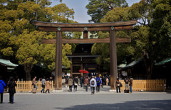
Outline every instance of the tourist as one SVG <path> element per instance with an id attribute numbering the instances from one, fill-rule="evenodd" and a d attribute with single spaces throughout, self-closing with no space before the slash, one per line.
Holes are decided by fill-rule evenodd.
<path id="1" fill-rule="evenodd" d="M 73 82 L 74 87 L 74 91 L 77 91 L 78 81 L 79 83 L 78 78 L 79 77 L 74 77 Z"/>
<path id="2" fill-rule="evenodd" d="M 48 93 L 46 92 L 50 93 L 51 83 L 48 78 L 47 80 L 46 78 L 46 84 L 45 82 L 46 88 L 45 94 L 46 93 Z"/>
<path id="3" fill-rule="evenodd" d="M 129 93 L 129 79 L 127 78 L 124 79 L 125 84 L 125 88 L 124 92 L 127 93 Z"/>
<path id="4" fill-rule="evenodd" d="M 110 78 L 106 77 L 106 86 L 110 85 L 109 84 L 109 79 Z"/>
<path id="5" fill-rule="evenodd" d="M 96 78 L 96 84 L 97 84 L 96 88 L 97 92 L 100 92 L 100 86 L 102 85 L 102 81 L 100 77 L 98 75 Z"/>
<path id="6" fill-rule="evenodd" d="M 116 91 L 117 93 L 121 93 L 120 87 L 122 87 L 122 83 L 119 81 L 119 78 L 117 78 L 116 83 Z"/>
<path id="7" fill-rule="evenodd" d="M 89 80 L 88 76 L 86 76 L 84 80 L 84 85 L 86 92 L 88 92 Z"/>
<path id="8" fill-rule="evenodd" d="M 133 80 L 133 78 L 130 78 L 129 83 L 129 90 L 131 94 L 132 92 Z"/>
<path id="9" fill-rule="evenodd" d="M 93 75 L 90 81 L 91 93 L 92 94 L 96 93 L 95 92 L 96 87 L 97 85 L 96 80 L 94 76 Z"/>
<path id="10" fill-rule="evenodd" d="M 2 80 L 1 79 L 1 75 L 0 77 L 0 103 L 3 103 L 3 98 L 4 88 L 6 85 L 4 81 Z"/>
<path id="11" fill-rule="evenodd" d="M 44 77 L 41 81 L 42 83 L 42 88 L 41 93 L 45 93 L 45 87 L 46 81 Z"/>
<path id="12" fill-rule="evenodd" d="M 68 80 L 69 92 L 72 92 L 73 80 L 71 76 L 70 76 Z"/>
<path id="13" fill-rule="evenodd" d="M 37 87 L 36 82 L 37 84 L 36 78 L 38 77 L 35 76 L 32 81 L 32 87 L 33 85 L 32 93 L 36 93 Z"/>
<path id="14" fill-rule="evenodd" d="M 8 85 L 9 98 L 9 103 L 13 104 L 14 102 L 14 95 L 16 92 L 16 88 L 15 90 L 16 83 L 13 77 L 12 76 L 8 82 L 7 87 Z"/>

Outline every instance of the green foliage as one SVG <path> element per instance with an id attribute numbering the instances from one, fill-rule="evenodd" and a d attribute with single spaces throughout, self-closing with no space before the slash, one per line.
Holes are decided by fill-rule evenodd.
<path id="1" fill-rule="evenodd" d="M 85 7 L 89 10 L 88 11 L 87 13 L 93 18 L 90 20 L 96 23 L 101 21 L 99 20 L 104 17 L 105 14 L 106 16 L 106 13 L 116 7 L 127 7 L 128 5 L 126 2 L 126 0 L 89 0 L 89 4 Z"/>
<path id="2" fill-rule="evenodd" d="M 68 23 L 75 22 L 71 19 L 73 19 L 73 15 L 74 13 L 73 9 L 69 9 L 65 4 L 59 4 L 53 7 L 48 6 L 52 3 L 48 0 L 11 0 L 13 1 L 5 0 L 1 0 L 0 3 L 0 36 L 0 55 L 6 56 L 10 56 L 15 57 L 19 64 L 25 65 L 24 66 L 26 74 L 26 77 L 29 77 L 28 80 L 30 80 L 31 75 L 30 77 L 30 72 L 34 64 L 38 64 L 42 63 L 46 66 L 45 67 L 51 70 L 54 70 L 55 66 L 55 55 L 56 49 L 55 44 L 41 44 L 42 39 L 49 39 L 54 38 L 56 37 L 55 33 L 49 33 L 38 31 L 36 31 L 36 27 L 30 23 L 33 20 L 37 20 L 47 22 L 57 22 Z M 62 62 L 64 66 L 69 67 L 71 63 L 66 56 L 66 54 L 71 54 L 71 49 L 72 51 L 71 45 L 67 44 L 66 43 L 63 47 Z M 64 35 L 65 37 L 65 32 Z"/>
<path id="3" fill-rule="evenodd" d="M 131 43 L 129 44 L 117 44 L 118 56 L 118 62 L 120 63 L 124 61 L 124 63 L 128 56 L 132 60 L 142 57 L 144 57 L 144 61 L 146 66 L 148 77 L 149 79 L 150 77 L 152 72 L 152 68 L 155 61 L 159 61 L 165 58 L 170 57 L 171 57 L 171 13 L 170 0 L 142 0 L 138 3 L 134 3 L 131 7 L 124 7 L 126 8 L 120 7 L 114 8 L 110 11 L 108 11 L 106 15 L 101 19 L 101 22 L 113 22 L 137 19 L 139 24 L 135 28 L 136 30 L 129 31 L 129 32 L 125 31 L 121 31 L 116 33 L 117 38 L 118 37 L 122 37 L 126 36 L 131 38 Z M 102 44 L 100 47 L 95 44 L 93 47 L 93 49 L 92 53 L 96 54 L 98 53 L 102 55 L 97 59 L 102 60 L 104 61 L 99 61 L 97 62 L 101 63 L 105 61 L 102 54 L 103 50 L 108 49 L 107 47 L 105 48 L 102 47 Z M 104 36 L 105 33 L 101 34 L 98 34 Z M 99 49 L 104 48 L 102 50 Z"/>
<path id="4" fill-rule="evenodd" d="M 129 7 L 119 7 L 115 8 L 112 8 L 114 9 L 108 12 L 107 13 L 101 20 L 101 22 L 111 22 L 124 21 L 129 20 L 128 17 L 128 11 Z"/>

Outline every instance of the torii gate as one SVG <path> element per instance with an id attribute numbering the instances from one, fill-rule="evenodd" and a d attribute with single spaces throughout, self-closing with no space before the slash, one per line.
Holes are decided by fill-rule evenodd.
<path id="1" fill-rule="evenodd" d="M 132 21 L 119 22 L 101 23 L 53 23 L 37 21 L 32 21 L 33 24 L 37 26 L 39 30 L 45 31 L 56 32 L 57 34 L 56 39 L 44 40 L 43 43 L 56 43 L 56 56 L 55 75 L 55 90 L 62 90 L 62 43 L 110 43 L 110 80 L 111 90 L 114 90 L 115 88 L 115 83 L 117 76 L 117 59 L 116 42 L 130 42 L 131 40 L 127 38 L 116 38 L 115 33 L 115 31 L 120 30 L 126 30 L 133 29 L 133 24 L 134 26 L 137 22 L 136 20 L 132 20 Z M 88 39 L 88 31 L 107 31 L 110 33 L 109 38 L 101 39 Z M 73 31 L 79 32 L 83 32 L 83 38 L 85 39 L 62 39 L 61 33 L 64 32 L 75 32 Z"/>

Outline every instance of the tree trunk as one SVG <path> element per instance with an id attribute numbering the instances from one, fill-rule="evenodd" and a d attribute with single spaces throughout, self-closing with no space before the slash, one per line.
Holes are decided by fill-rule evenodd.
<path id="1" fill-rule="evenodd" d="M 146 68 L 147 79 L 151 79 L 152 77 L 153 64 L 153 60 L 150 58 L 144 57 L 145 68 Z"/>
<path id="2" fill-rule="evenodd" d="M 26 75 L 26 81 L 31 81 L 31 74 L 30 73 L 32 69 L 33 65 L 31 64 L 24 64 L 24 68 Z"/>

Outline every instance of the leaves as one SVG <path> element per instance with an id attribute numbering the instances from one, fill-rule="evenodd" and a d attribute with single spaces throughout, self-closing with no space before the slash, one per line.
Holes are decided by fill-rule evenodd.
<path id="1" fill-rule="evenodd" d="M 114 8 L 119 7 L 124 7 L 128 6 L 128 5 L 125 0 L 89 0 L 89 4 L 85 7 L 89 10 L 88 11 L 87 13 L 93 18 L 90 20 L 96 23 L 101 21 L 99 20 L 104 17 L 105 14 L 106 16 L 106 13 Z"/>

